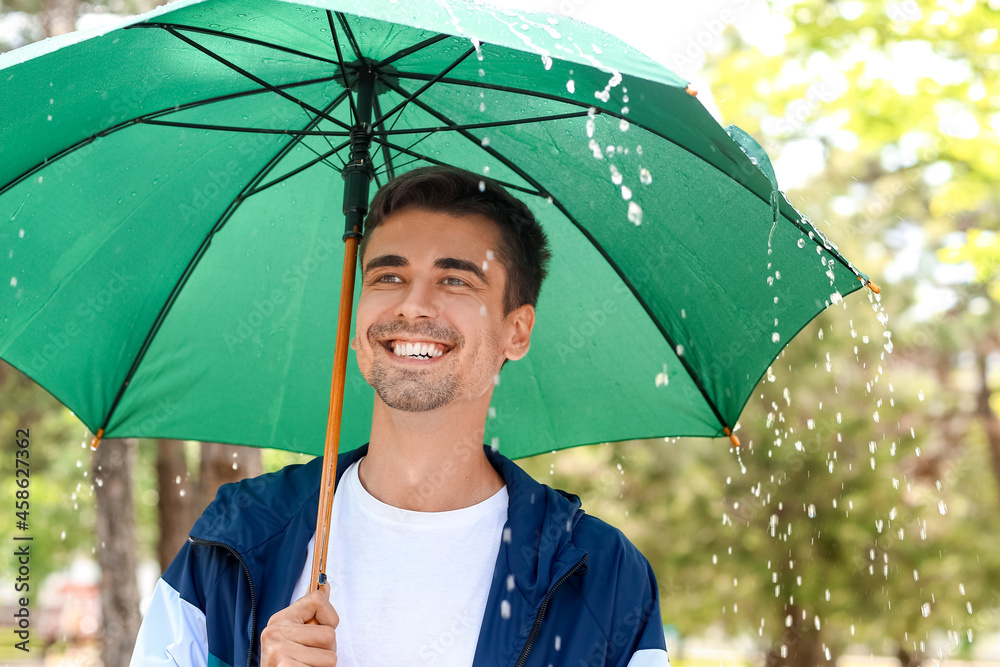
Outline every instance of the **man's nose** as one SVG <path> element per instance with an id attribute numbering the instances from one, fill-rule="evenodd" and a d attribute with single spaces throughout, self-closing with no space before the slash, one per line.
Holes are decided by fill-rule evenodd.
<path id="1" fill-rule="evenodd" d="M 401 294 L 401 299 L 397 305 L 395 315 L 409 319 L 416 319 L 424 317 L 431 318 L 437 318 L 439 309 L 439 296 L 430 281 L 413 280 Z"/>

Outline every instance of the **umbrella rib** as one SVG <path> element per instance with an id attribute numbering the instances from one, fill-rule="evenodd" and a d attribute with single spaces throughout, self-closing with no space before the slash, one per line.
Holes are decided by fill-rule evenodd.
<path id="1" fill-rule="evenodd" d="M 142 124 L 194 129 L 198 129 L 244 133 L 270 134 L 296 136 L 339 137 L 348 137 L 350 132 L 342 131 L 306 130 L 294 130 L 229 126 L 193 123 L 174 121 L 165 121 L 154 119 L 137 119 L 137 122 Z"/>
<path id="2" fill-rule="evenodd" d="M 440 166 L 453 166 L 448 163 L 417 152 L 411 151 L 401 146 L 386 142 L 386 145 L 402 154 L 408 155 L 420 160 L 423 160 L 433 165 Z M 493 178 L 492 180 L 506 188 L 515 190 L 535 196 L 544 197 L 548 196 L 539 189 L 534 189 Z"/>
<path id="3" fill-rule="evenodd" d="M 422 50 L 452 36 L 447 34 L 441 33 L 419 43 L 401 50 L 394 54 L 379 62 L 376 67 L 379 69 L 400 59 Z"/>
<path id="4" fill-rule="evenodd" d="M 543 122 L 598 115 L 603 112 L 599 111 L 594 112 L 584 111 L 547 116 L 469 124 L 464 125 L 444 126 L 396 130 L 389 130 L 392 135 L 431 133 L 441 131 L 451 131 L 481 129 Z"/>
<path id="5" fill-rule="evenodd" d="M 295 137 L 279 150 L 254 176 L 244 187 L 243 192 L 232 201 L 206 235 L 190 260 L 165 301 L 138 351 L 134 360 L 107 412 L 100 429 L 107 429 L 111 419 L 154 339 L 183 288 L 208 248 L 215 234 L 221 230 L 235 212 L 236 208 L 246 199 L 246 193 L 252 188 L 302 140 L 301 136 Z M 326 113 L 332 110 L 344 99 L 342 94 L 325 108 Z M 310 118 L 309 125 L 314 125 L 320 121 L 319 117 Z"/>
<path id="6" fill-rule="evenodd" d="M 316 153 L 317 157 L 274 179 L 241 195 L 240 200 L 248 198 L 274 186 L 303 171 L 321 162 L 325 163 L 337 172 L 342 171 L 334 165 L 326 161 L 330 156 L 335 154 L 351 144 L 349 140 L 336 147 L 332 147 L 330 151 L 322 154 Z"/>
<path id="7" fill-rule="evenodd" d="M 333 13 L 329 10 L 326 11 L 327 17 L 331 33 L 338 59 L 338 63 L 346 84 L 347 80 L 347 73 L 346 68 L 337 34 L 336 28 L 333 21 Z M 357 118 L 356 107 L 350 85 L 345 85 L 348 92 L 348 96 L 351 114 L 351 118 Z"/>
<path id="8" fill-rule="evenodd" d="M 415 157 L 407 161 L 396 165 L 397 168 L 403 167 L 418 161 L 423 158 Z M 387 169 L 384 169 L 380 172 L 376 170 L 376 173 L 387 173 Z M 383 168 L 385 165 L 383 162 Z"/>
<path id="9" fill-rule="evenodd" d="M 257 45 L 313 60 L 331 64 L 337 64 L 332 60 L 316 55 L 281 46 L 268 42 L 238 35 L 198 27 L 169 23 L 140 23 L 125 27 L 128 29 L 155 28 L 170 31 L 178 30 L 197 33 Z"/>
<path id="10" fill-rule="evenodd" d="M 174 30 L 168 28 L 168 32 L 239 74 L 246 77 L 282 97 L 298 105 L 302 108 L 348 130 L 349 126 L 338 120 L 324 113 L 306 102 L 287 93 L 275 86 L 266 82 L 248 71 L 243 69 L 207 48 Z"/>
<path id="11" fill-rule="evenodd" d="M 390 145 L 386 137 L 383 135 L 381 139 L 382 146 L 381 147 L 384 156 L 383 167 L 386 167 L 387 173 L 392 167 L 392 159 L 390 155 Z M 413 147 L 430 136 L 430 134 L 426 134 L 425 136 L 421 137 L 408 146 L 406 148 L 409 155 L 414 156 L 419 155 L 412 151 Z M 416 157 L 414 159 L 407 162 L 404 164 L 411 164 L 414 160 L 422 158 Z"/>
<path id="12" fill-rule="evenodd" d="M 549 193 L 538 181 L 507 157 L 491 146 L 482 146 L 481 141 L 467 130 L 459 130 L 460 134 L 481 147 L 485 151 L 517 174 L 527 182 L 537 188 L 539 192 L 550 198 L 553 203 L 584 236 L 601 255 L 623 282 L 671 347 L 676 347 L 676 343 L 655 316 L 650 307 L 618 265 L 584 226 L 579 223 L 558 198 Z M 678 359 L 718 420 L 723 429 L 731 428 L 711 399 L 700 379 L 683 356 L 678 355 Z M 418 100 L 414 100 L 417 106 L 446 124 L 455 125 L 448 117 Z M 405 94 L 405 89 L 399 88 L 399 94 Z M 386 84 L 396 88 L 398 85 Z"/>
<path id="13" fill-rule="evenodd" d="M 436 83 L 445 77 L 447 73 L 454 69 L 472 54 L 475 52 L 475 48 L 471 48 L 463 54 L 438 74 L 432 78 L 423 86 L 412 94 L 403 92 L 405 99 L 388 112 L 379 117 L 377 120 L 373 121 L 373 125 L 382 124 L 390 116 L 396 113 L 402 109 L 408 104 L 417 100 L 420 95 Z M 397 92 L 403 89 L 398 88 Z M 385 82 L 387 86 L 389 82 Z"/>
<path id="14" fill-rule="evenodd" d="M 363 57 L 353 32 L 348 23 L 345 15 L 341 12 L 336 12 L 339 21 L 346 35 L 358 61 L 362 61 Z"/>

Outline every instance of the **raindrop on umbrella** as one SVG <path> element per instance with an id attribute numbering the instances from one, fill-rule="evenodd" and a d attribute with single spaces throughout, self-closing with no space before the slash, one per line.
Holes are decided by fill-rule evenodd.
<path id="1" fill-rule="evenodd" d="M 641 225 L 643 217 L 643 213 L 641 207 L 634 202 L 630 202 L 628 208 L 627 216 L 629 221 L 633 223 L 637 226 Z"/>

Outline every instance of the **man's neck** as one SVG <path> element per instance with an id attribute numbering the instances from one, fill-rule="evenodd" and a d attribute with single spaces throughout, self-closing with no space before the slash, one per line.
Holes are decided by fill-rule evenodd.
<path id="1" fill-rule="evenodd" d="M 359 469 L 360 480 L 368 492 L 386 504 L 409 510 L 433 512 L 453 510 L 471 506 L 492 496 L 504 486 L 502 478 L 489 462 L 483 449 L 484 424 L 489 403 L 487 395 L 485 402 L 477 401 L 472 404 L 454 404 L 432 411 L 420 413 L 407 413 L 389 408 L 376 396 L 369 450 Z"/>

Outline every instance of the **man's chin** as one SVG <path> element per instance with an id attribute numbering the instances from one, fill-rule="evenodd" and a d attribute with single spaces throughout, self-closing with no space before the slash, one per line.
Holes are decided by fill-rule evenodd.
<path id="1" fill-rule="evenodd" d="M 428 412 L 446 406 L 457 398 L 458 393 L 455 387 L 447 384 L 439 384 L 434 387 L 428 387 L 422 382 L 408 382 L 403 380 L 372 377 L 372 385 L 384 404 L 393 409 L 410 413 L 417 413 Z"/>

